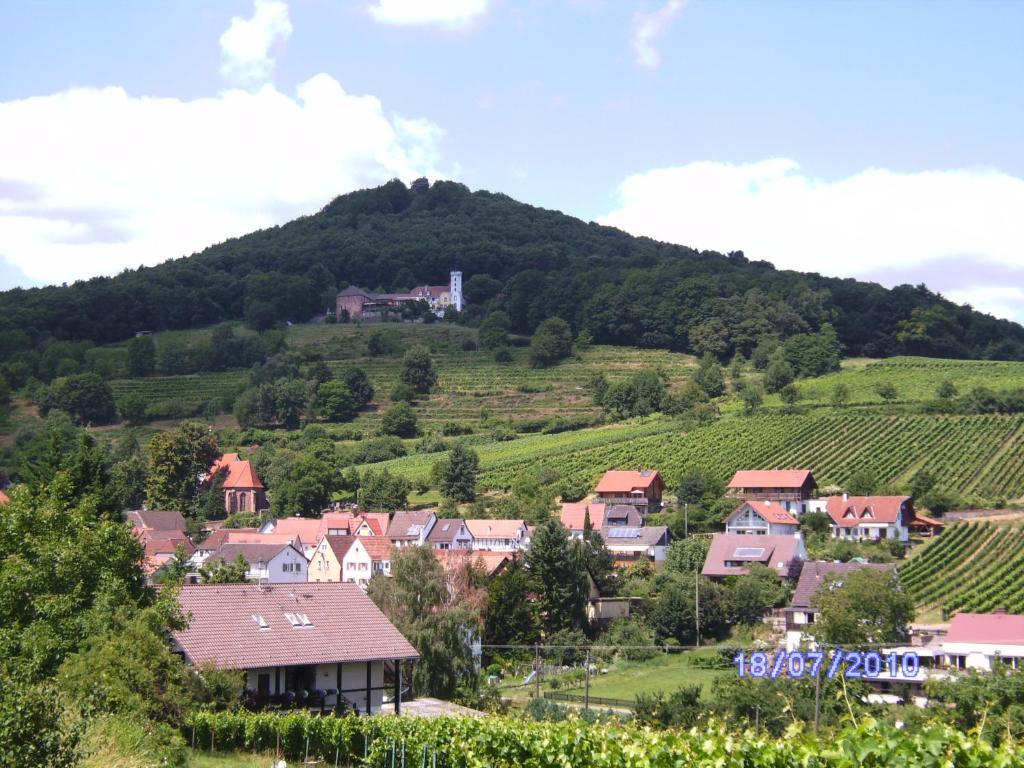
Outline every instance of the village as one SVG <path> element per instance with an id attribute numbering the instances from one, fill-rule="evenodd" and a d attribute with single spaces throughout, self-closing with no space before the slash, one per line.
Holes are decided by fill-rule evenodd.
<path id="1" fill-rule="evenodd" d="M 133 510 L 126 517 L 145 550 L 144 572 L 157 583 L 171 567 L 185 575 L 180 602 L 191 618 L 188 628 L 174 633 L 175 646 L 189 665 L 211 664 L 244 671 L 246 697 L 251 706 L 297 706 L 362 713 L 401 712 L 408 690 L 402 681 L 403 664 L 420 656 L 366 594 L 371 580 L 392 578 L 392 559 L 409 548 L 427 549 L 449 575 L 472 568 L 485 582 L 524 562 L 538 528 L 522 520 L 443 518 L 433 509 L 366 512 L 354 509 L 325 509 L 319 517 L 267 518 L 262 527 L 228 528 L 220 520 L 205 523 L 202 539 L 189 537 L 182 514 L 165 510 Z M 916 511 L 911 496 L 820 495 L 810 470 L 740 470 L 732 477 L 726 493 L 736 504 L 716 533 L 690 535 L 707 548 L 699 576 L 721 584 L 758 568 L 770 571 L 786 588 L 789 604 L 765 611 L 759 649 L 769 657 L 779 654 L 801 655 L 822 647 L 814 633 L 821 611 L 814 597 L 821 589 L 837 590 L 852 573 L 864 569 L 896 574 L 897 563 L 873 563 L 858 557 L 846 562 L 809 559 L 802 526 L 813 515 L 826 515 L 831 540 L 910 546 L 941 536 L 946 523 Z M 999 663 L 1017 670 L 1024 662 L 1024 618 L 998 610 L 987 614 L 958 612 L 948 622 L 910 623 L 904 642 L 871 648 L 891 662 L 864 676 L 874 702 L 927 704 L 924 683 L 966 670 L 989 671 Z M 673 540 L 667 526 L 646 524 L 663 507 L 667 483 L 656 469 L 607 470 L 585 500 L 563 504 L 552 514 L 573 542 L 597 535 L 606 549 L 618 574 L 635 568 L 663 569 Z M 203 482 L 222 476 L 225 512 L 268 510 L 264 485 L 248 461 L 227 453 L 211 467 Z M 627 621 L 645 598 L 627 594 L 604 595 L 593 578 L 589 578 L 585 620 L 595 630 Z M 478 631 L 465 635 L 478 670 L 494 654 L 483 647 Z M 239 567 L 237 583 L 209 583 L 211 570 Z"/>

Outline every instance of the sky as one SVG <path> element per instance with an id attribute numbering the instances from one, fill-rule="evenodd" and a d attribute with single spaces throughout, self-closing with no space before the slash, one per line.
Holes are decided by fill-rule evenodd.
<path id="1" fill-rule="evenodd" d="M 992 0 L 829 0 L 220 0 L 91 0 L 29 0 L 0 7 L 0 288 L 70 282 L 188 255 L 216 242 L 318 210 L 337 195 L 392 179 L 445 178 L 639 234 L 703 249 L 734 250 L 790 268 L 884 283 L 923 283 L 956 301 L 1024 323 L 1024 2 Z"/>

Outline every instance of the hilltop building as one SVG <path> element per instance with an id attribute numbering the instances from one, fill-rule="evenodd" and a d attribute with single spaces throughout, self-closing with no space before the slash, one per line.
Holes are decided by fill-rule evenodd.
<path id="1" fill-rule="evenodd" d="M 462 311 L 464 304 L 462 292 L 462 271 L 451 271 L 449 285 L 420 285 L 405 293 L 373 293 L 361 288 L 353 286 L 344 289 L 337 295 L 335 312 L 337 318 L 347 315 L 350 320 L 373 321 L 386 320 L 400 312 L 403 305 L 422 301 L 426 302 L 432 312 L 439 316 L 443 315 L 445 310 L 451 307 L 458 311 Z"/>

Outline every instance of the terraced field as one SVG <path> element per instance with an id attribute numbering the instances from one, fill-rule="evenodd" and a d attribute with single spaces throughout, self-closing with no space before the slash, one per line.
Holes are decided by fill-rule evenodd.
<path id="1" fill-rule="evenodd" d="M 192 402 L 204 402 L 214 399 L 233 396 L 243 389 L 247 380 L 247 371 L 227 371 L 225 372 L 170 376 L 155 376 L 144 378 L 111 380 L 110 384 L 115 400 L 119 401 L 129 395 L 139 394 L 148 402 L 177 399 Z"/>
<path id="2" fill-rule="evenodd" d="M 725 418 L 709 426 L 686 431 L 673 420 L 651 420 L 635 426 L 591 429 L 557 435 L 540 435 L 479 447 L 483 486 L 494 489 L 508 488 L 519 474 L 549 467 L 568 477 L 592 483 L 608 468 L 646 466 L 659 468 L 672 483 L 685 468 L 698 467 L 725 478 L 741 467 L 783 468 L 804 466 L 813 469 L 820 485 L 842 484 L 859 470 L 867 468 L 883 483 L 902 483 L 921 468 L 931 472 L 942 489 L 964 494 L 975 493 L 990 498 L 1014 498 L 1024 495 L 1024 416 L 966 416 L 810 414 L 788 416 L 769 414 L 746 418 Z M 420 455 L 386 462 L 390 469 L 414 479 L 423 479 L 432 459 Z"/>
<path id="3" fill-rule="evenodd" d="M 939 612 L 944 619 L 959 611 L 989 612 L 1001 607 L 1012 613 L 1024 613 L 1024 525 L 976 522 L 961 522 L 949 527 L 937 540 L 927 546 L 900 568 L 900 581 L 915 600 L 920 612 Z"/>

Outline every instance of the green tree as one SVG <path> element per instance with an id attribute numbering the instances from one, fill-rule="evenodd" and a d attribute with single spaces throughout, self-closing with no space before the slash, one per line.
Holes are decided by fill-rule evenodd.
<path id="1" fill-rule="evenodd" d="M 359 407 L 364 406 L 371 402 L 375 394 L 374 389 L 366 373 L 362 368 L 357 367 L 353 367 L 345 370 L 339 378 L 348 388 L 356 399 Z"/>
<path id="2" fill-rule="evenodd" d="M 801 398 L 801 393 L 795 382 L 791 382 L 780 390 L 780 397 L 782 401 L 786 405 L 786 410 L 791 412 L 795 410 L 797 404 Z"/>
<path id="3" fill-rule="evenodd" d="M 568 532 L 558 520 L 550 519 L 536 529 L 527 556 L 527 564 L 537 595 L 537 604 L 541 625 L 545 634 L 549 635 L 559 631 L 580 628 L 584 622 L 584 605 L 586 594 L 586 581 L 580 557 L 574 553 Z"/>
<path id="4" fill-rule="evenodd" d="M 317 392 L 317 409 L 322 417 L 329 422 L 344 422 L 351 421 L 355 416 L 359 407 L 358 402 L 352 391 L 343 381 L 327 381 L 319 385 Z"/>
<path id="5" fill-rule="evenodd" d="M 698 369 L 694 375 L 694 382 L 708 397 L 713 398 L 721 396 L 725 393 L 725 377 L 721 366 L 713 355 L 705 355 L 701 359 Z"/>
<path id="6" fill-rule="evenodd" d="M 437 383 L 437 376 L 429 349 L 422 345 L 415 345 L 406 352 L 403 358 L 401 380 L 419 393 L 426 393 Z"/>
<path id="7" fill-rule="evenodd" d="M 282 448 L 276 452 L 266 472 L 271 502 L 277 517 L 298 516 L 316 516 L 328 506 L 339 481 L 337 472 L 330 462 L 306 451 L 297 453 Z"/>
<path id="8" fill-rule="evenodd" d="M 854 472 L 847 483 L 846 488 L 847 492 L 856 496 L 866 496 L 874 494 L 878 487 L 879 483 L 877 478 L 871 470 L 867 468 L 863 468 Z"/>
<path id="9" fill-rule="evenodd" d="M 442 496 L 456 502 L 473 502 L 476 498 L 476 479 L 480 463 L 478 454 L 467 446 L 464 442 L 459 441 L 452 447 L 443 465 L 440 488 Z"/>
<path id="10" fill-rule="evenodd" d="M 764 391 L 761 385 L 755 382 L 747 382 L 743 387 L 740 393 L 744 406 L 744 410 L 747 415 L 752 415 L 758 412 L 762 406 L 764 401 Z"/>
<path id="11" fill-rule="evenodd" d="M 887 402 L 890 402 L 896 400 L 898 396 L 898 391 L 894 384 L 890 382 L 879 382 L 875 387 L 875 391 L 881 398 Z"/>
<path id="12" fill-rule="evenodd" d="M 360 506 L 369 511 L 391 511 L 405 509 L 408 504 L 409 482 L 403 477 L 392 474 L 385 468 L 378 472 L 373 470 L 366 470 L 361 477 L 357 496 Z"/>
<path id="13" fill-rule="evenodd" d="M 300 419 L 307 407 L 309 396 L 309 391 L 307 383 L 298 379 L 283 379 L 275 382 L 273 393 L 276 420 L 286 429 L 297 429 L 300 425 Z"/>
<path id="14" fill-rule="evenodd" d="M 801 530 L 809 534 L 824 538 L 830 534 L 832 521 L 829 515 L 823 512 L 808 512 L 801 515 L 799 519 Z"/>
<path id="15" fill-rule="evenodd" d="M 539 627 L 531 596 L 530 577 L 516 556 L 505 569 L 491 580 L 488 586 L 484 628 L 484 643 L 494 645 L 528 645 L 538 641 Z"/>
<path id="16" fill-rule="evenodd" d="M 386 411 L 381 422 L 381 432 L 386 435 L 391 435 L 401 437 L 415 437 L 418 432 L 417 418 L 414 409 L 406 402 L 398 402 Z"/>
<path id="17" fill-rule="evenodd" d="M 110 386 L 99 375 L 92 373 L 86 373 L 59 378 L 48 388 L 39 405 L 41 414 L 46 415 L 50 410 L 59 409 L 69 414 L 76 423 L 84 425 L 100 425 L 112 423 L 117 416 L 116 406 Z"/>
<path id="18" fill-rule="evenodd" d="M 572 333 L 569 324 L 564 320 L 558 317 L 550 317 L 540 323 L 537 327 L 531 339 L 529 354 L 531 365 L 536 368 L 553 366 L 569 356 L 572 352 Z"/>
<path id="19" fill-rule="evenodd" d="M 143 377 L 151 375 L 155 371 L 156 357 L 156 346 L 152 336 L 143 336 L 130 339 L 127 350 L 128 372 L 131 377 Z"/>
<path id="20" fill-rule="evenodd" d="M 700 469 L 691 468 L 684 471 L 680 478 L 677 488 L 677 499 L 680 504 L 696 504 L 707 495 L 711 487 L 707 477 Z"/>
<path id="21" fill-rule="evenodd" d="M 911 477 L 909 485 L 909 494 L 916 500 L 926 496 L 931 492 L 936 485 L 936 479 L 927 470 L 921 469 Z"/>
<path id="22" fill-rule="evenodd" d="M 947 379 L 940 383 L 937 389 L 937 395 L 939 399 L 946 401 L 952 400 L 958 394 L 957 389 L 953 382 Z"/>
<path id="23" fill-rule="evenodd" d="M 156 434 L 151 440 L 148 451 L 149 461 L 147 471 L 146 492 L 148 507 L 156 509 L 187 509 L 198 493 L 200 476 L 206 473 L 220 454 L 215 436 L 210 428 L 200 422 L 186 422 L 173 430 Z"/>
<path id="24" fill-rule="evenodd" d="M 707 539 L 689 537 L 670 542 L 666 553 L 665 570 L 677 573 L 694 573 L 702 570 L 710 545 Z"/>
<path id="25" fill-rule="evenodd" d="M 205 583 L 216 584 L 224 584 L 245 583 L 249 565 L 244 555 L 240 554 L 234 561 L 212 558 L 205 563 L 200 571 L 201 580 Z"/>
<path id="26" fill-rule="evenodd" d="M 510 321 L 507 313 L 498 310 L 488 314 L 480 325 L 478 338 L 481 349 L 488 350 L 495 350 L 509 345 L 508 333 L 510 325 Z"/>
<path id="27" fill-rule="evenodd" d="M 120 403 L 119 409 L 122 419 L 130 426 L 140 426 L 146 422 L 147 400 L 142 394 L 132 392 L 125 396 Z"/>
<path id="28" fill-rule="evenodd" d="M 781 351 L 773 356 L 766 369 L 764 375 L 764 385 L 766 390 L 770 393 L 780 392 L 786 386 L 792 382 L 794 378 L 794 373 L 792 367 L 784 355 Z"/>
<path id="29" fill-rule="evenodd" d="M 863 568 L 847 574 L 826 576 L 826 581 L 812 599 L 812 604 L 820 613 L 815 625 L 815 636 L 825 643 L 848 646 L 883 643 L 901 643 L 906 641 L 909 622 L 913 620 L 915 607 L 912 599 L 900 589 L 894 571 Z"/>
<path id="30" fill-rule="evenodd" d="M 729 348 L 729 335 L 728 330 L 722 320 L 716 317 L 708 320 L 694 327 L 689 334 L 691 346 L 695 354 L 699 356 L 711 355 L 720 360 L 724 357 Z"/>
<path id="31" fill-rule="evenodd" d="M 851 393 L 849 387 L 844 383 L 840 382 L 835 385 L 831 394 L 831 404 L 835 407 L 840 407 L 849 402 Z"/>
<path id="32" fill-rule="evenodd" d="M 787 596 L 787 591 L 774 571 L 766 566 L 758 563 L 750 566 L 748 575 L 732 577 L 729 584 L 729 600 L 731 617 L 734 622 L 747 625 L 758 624 L 769 610 L 782 604 Z"/>

